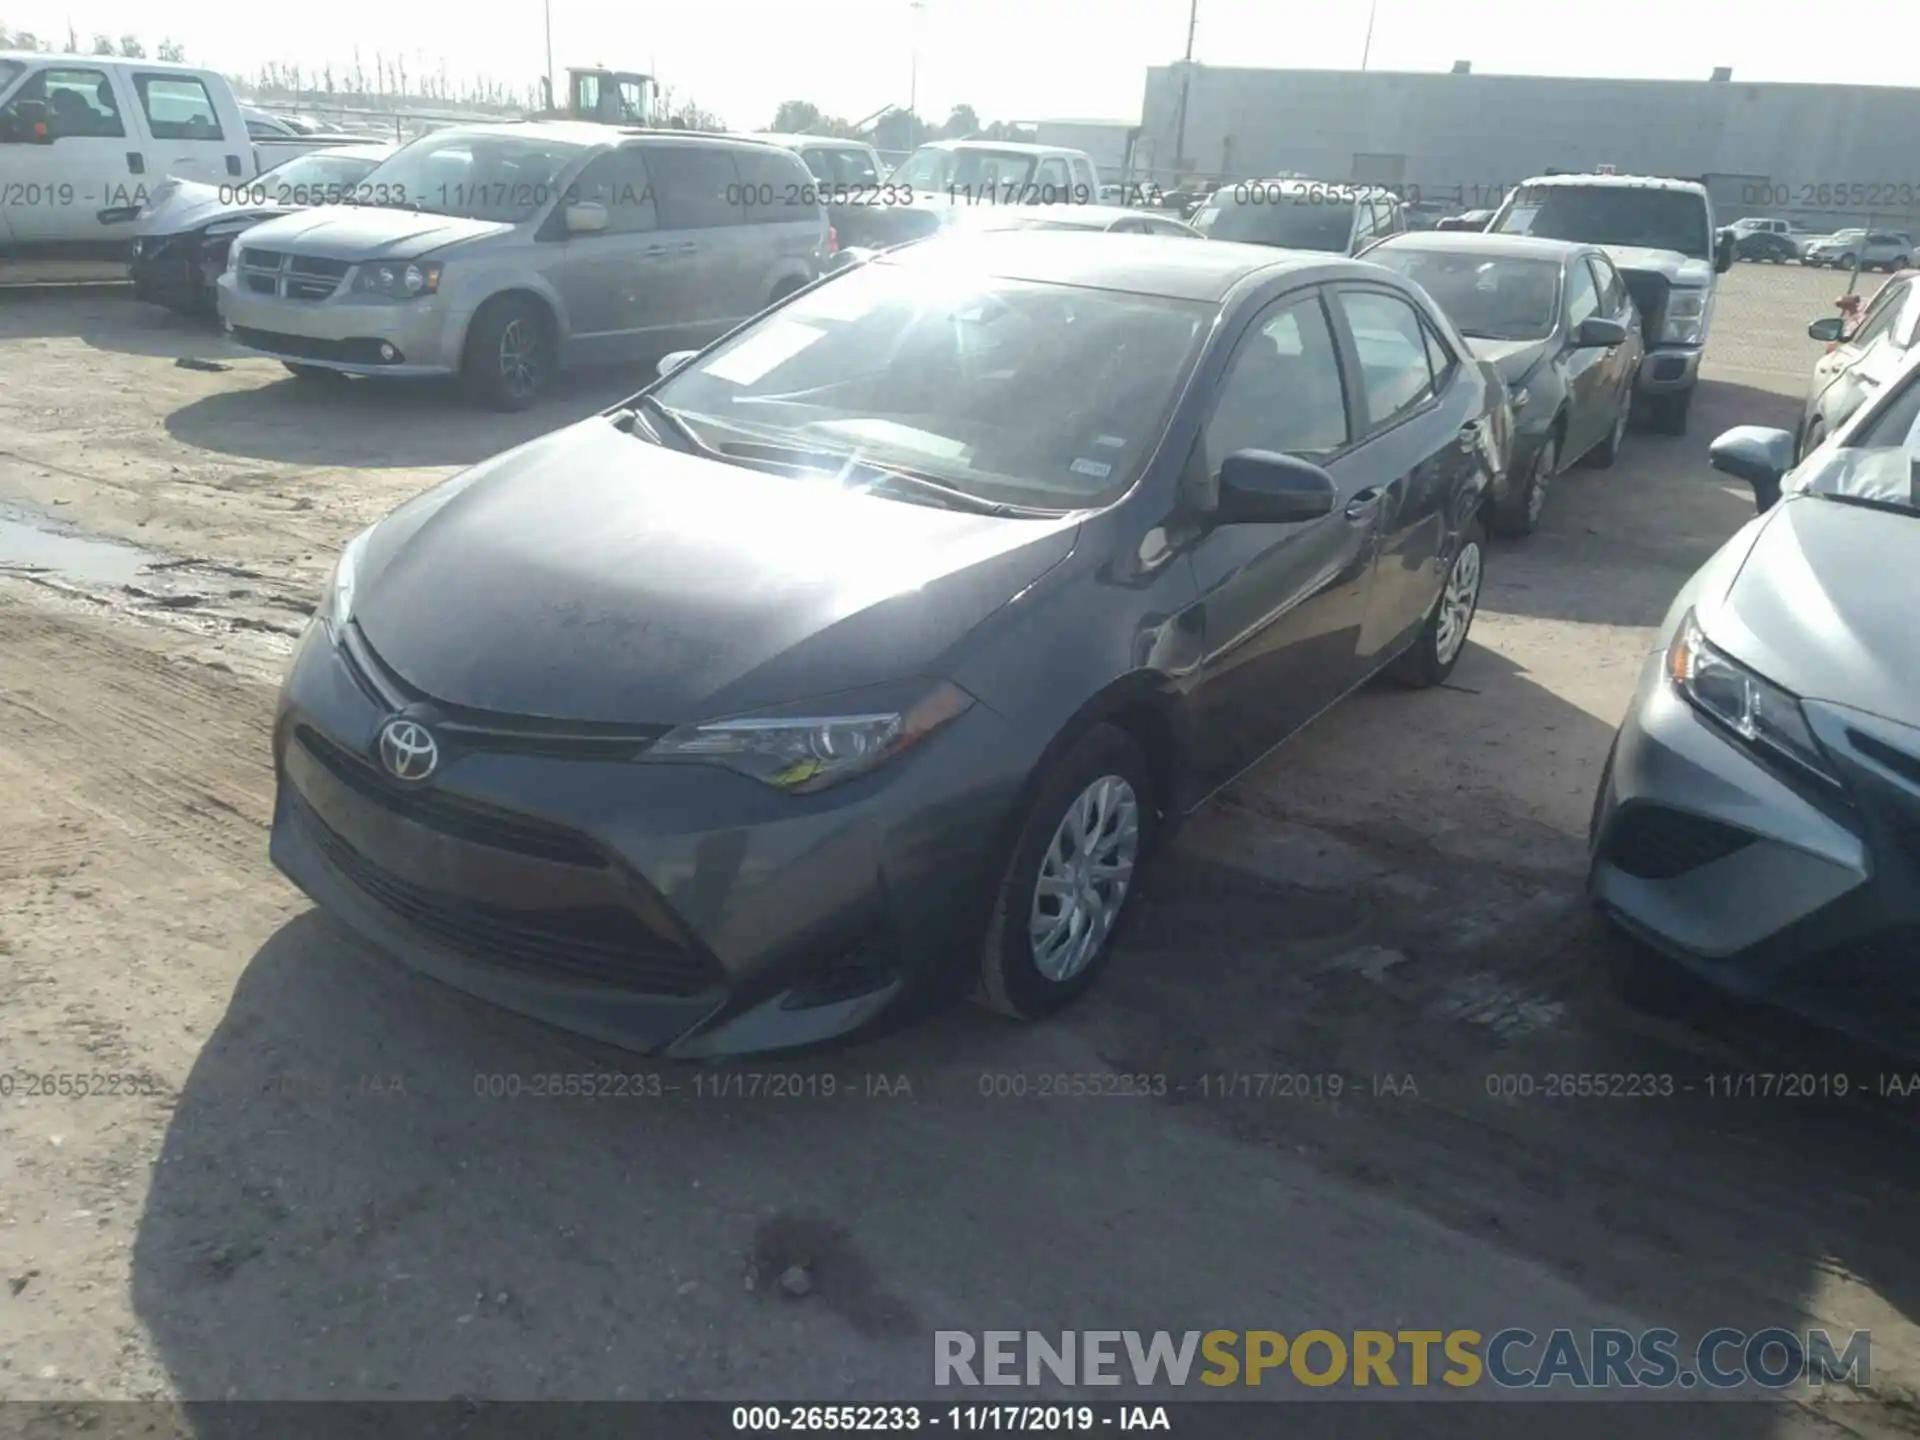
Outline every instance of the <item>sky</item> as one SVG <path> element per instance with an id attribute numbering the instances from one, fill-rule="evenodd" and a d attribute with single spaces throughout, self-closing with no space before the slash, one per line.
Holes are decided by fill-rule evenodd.
<path id="1" fill-rule="evenodd" d="M 917 19 L 907 0 L 651 0 L 622 5 L 589 0 L 492 0 L 484 7 L 445 0 L 329 0 L 320 26 L 310 6 L 236 5 L 226 0 L 0 0 L 0 22 L 63 43 L 70 22 L 87 49 L 94 32 L 180 41 L 192 62 L 247 73 L 267 61 L 348 68 L 356 43 L 369 72 L 374 51 L 405 55 L 409 72 L 438 67 L 530 87 L 546 69 L 546 6 L 550 3 L 554 66 L 595 65 L 652 72 L 679 100 L 692 99 L 736 128 L 763 128 L 782 99 L 804 99 L 853 120 L 910 99 L 936 123 L 956 104 L 971 104 L 982 119 L 1139 118 L 1145 67 L 1178 59 L 1185 44 L 1189 0 L 925 0 Z M 1631 0 L 1576 11 L 1528 0 L 1378 0 L 1368 66 L 1382 70 L 1442 71 L 1467 58 L 1478 72 L 1705 79 L 1715 66 L 1733 66 L 1735 80 L 1913 84 L 1910 45 L 1871 43 L 1871 37 L 1904 34 L 1912 11 L 1902 0 L 1853 0 L 1845 29 L 1806 25 L 1792 9 L 1755 10 L 1733 24 L 1726 6 Z M 1306 4 L 1275 0 L 1199 0 L 1195 58 L 1203 64 L 1342 69 L 1359 68 L 1369 26 L 1367 0 Z"/>

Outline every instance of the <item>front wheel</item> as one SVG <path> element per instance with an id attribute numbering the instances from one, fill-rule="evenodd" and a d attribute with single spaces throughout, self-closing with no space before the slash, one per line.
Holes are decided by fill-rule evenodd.
<path id="1" fill-rule="evenodd" d="M 532 406 L 550 381 L 554 367 L 553 337 L 547 314 L 533 302 L 508 296 L 485 304 L 471 324 L 465 345 L 460 379 L 472 399 L 487 409 L 519 412 Z"/>
<path id="2" fill-rule="evenodd" d="M 1677 437 L 1686 435 L 1693 389 L 1650 396 L 1651 426 L 1658 433 Z"/>
<path id="3" fill-rule="evenodd" d="M 1549 434 L 1542 442 L 1524 477 L 1507 493 L 1495 499 L 1494 524 L 1496 531 L 1504 537 L 1521 538 L 1534 532 L 1543 511 L 1545 496 L 1558 462 L 1558 434 Z"/>
<path id="4" fill-rule="evenodd" d="M 1150 850 L 1158 818 L 1149 765 L 1138 744 L 1122 730 L 1103 723 L 1082 734 L 1047 770 L 1030 805 L 995 895 L 974 998 L 988 1008 L 1018 1019 L 1035 1020 L 1062 1008 L 1089 987 L 1110 958 L 1118 927 L 1136 888 L 1137 868 Z"/>
<path id="5" fill-rule="evenodd" d="M 1408 688 L 1428 688 L 1443 683 L 1452 673 L 1462 655 L 1477 608 L 1484 572 L 1485 530 L 1477 518 L 1467 525 L 1451 562 L 1443 589 L 1417 639 L 1394 661 L 1387 674 Z"/>

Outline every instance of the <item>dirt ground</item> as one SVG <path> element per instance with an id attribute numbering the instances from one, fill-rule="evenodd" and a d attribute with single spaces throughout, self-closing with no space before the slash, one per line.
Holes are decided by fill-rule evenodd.
<path id="1" fill-rule="evenodd" d="M 1148 891 L 1119 963 L 1080 1008 L 1038 1029 L 956 1012 L 874 1042 L 770 1069 L 834 1078 L 834 1099 L 711 1099 L 678 1069 L 660 1097 L 585 1101 L 488 1098 L 488 1077 L 646 1068 L 405 974 L 322 918 L 267 865 L 268 733 L 276 672 L 341 542 L 401 500 L 468 463 L 592 411 L 631 389 L 634 377 L 588 377 L 527 417 L 482 416 L 439 390 L 311 386 L 115 292 L 0 299 L 0 604 L 0 1017 L 13 1089 L 0 1106 L 0 1396 L 8 1398 L 878 1398 L 930 1394 L 934 1329 L 1668 1326 L 1872 1330 L 1874 1394 L 1710 1407 L 1688 1433 L 1737 1437 L 1913 1433 L 1920 1365 L 1920 1258 L 1911 1242 L 1920 1102 L 1708 1099 L 1705 1076 L 1749 1071 L 1896 1072 L 1898 1063 L 1725 1003 L 1643 1013 L 1618 998 L 1625 951 L 1579 901 L 1585 825 L 1597 772 L 1652 631 L 1679 582 L 1751 513 L 1751 497 L 1704 466 L 1706 441 L 1731 423 L 1792 423 L 1814 348 L 1802 335 L 1845 279 L 1745 266 L 1730 277 L 1689 437 L 1633 436 L 1617 469 L 1562 478 L 1538 536 L 1497 551 L 1472 650 L 1445 689 L 1359 694 L 1196 817 Z M 1693 1091 L 1662 1100 L 1493 1099 L 1500 1075 L 1668 1073 Z M 1050 1073 L 1167 1075 L 1165 1098 L 995 1098 Z M 1218 1076 L 1285 1073 L 1316 1097 L 1217 1097 Z M 31 1076 L 126 1076 L 107 1094 L 29 1093 Z M 774 1277 L 804 1264 L 813 1293 L 791 1299 Z"/>

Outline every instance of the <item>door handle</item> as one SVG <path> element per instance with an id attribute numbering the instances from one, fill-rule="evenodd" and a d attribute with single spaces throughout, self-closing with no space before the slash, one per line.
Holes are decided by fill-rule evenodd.
<path id="1" fill-rule="evenodd" d="M 1349 521 L 1359 522 L 1371 518 L 1377 511 L 1386 492 L 1379 488 L 1369 488 L 1358 493 L 1345 507 L 1344 514 Z"/>
<path id="2" fill-rule="evenodd" d="M 138 152 L 126 152 L 126 159 L 130 173 L 135 175 L 144 174 L 144 156 Z"/>

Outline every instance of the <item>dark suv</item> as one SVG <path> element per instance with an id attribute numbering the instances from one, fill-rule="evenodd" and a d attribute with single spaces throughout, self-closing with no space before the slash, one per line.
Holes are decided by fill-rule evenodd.
<path id="1" fill-rule="evenodd" d="M 1353 255 L 1380 239 L 1409 229 L 1400 199 L 1384 188 L 1354 183 L 1289 179 L 1245 181 L 1222 187 L 1209 197 L 1191 221 L 1208 238 L 1294 249 Z"/>

